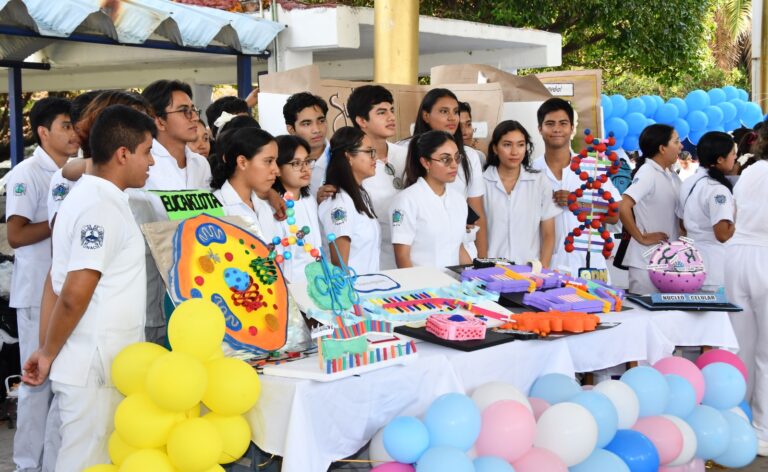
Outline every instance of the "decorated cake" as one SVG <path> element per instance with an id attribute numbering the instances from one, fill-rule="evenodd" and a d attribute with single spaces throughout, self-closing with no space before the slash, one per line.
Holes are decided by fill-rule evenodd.
<path id="1" fill-rule="evenodd" d="M 706 280 L 706 273 L 702 257 L 696 248 L 688 240 L 683 239 L 672 242 L 663 242 L 657 246 L 650 258 L 648 267 L 649 279 L 660 292 L 671 293 L 691 293 L 700 290 Z"/>
<path id="2" fill-rule="evenodd" d="M 481 339 L 485 339 L 486 331 L 486 324 L 473 316 L 466 316 L 458 314 L 434 314 L 427 317 L 426 331 L 442 339 L 457 341 L 463 341 Z"/>

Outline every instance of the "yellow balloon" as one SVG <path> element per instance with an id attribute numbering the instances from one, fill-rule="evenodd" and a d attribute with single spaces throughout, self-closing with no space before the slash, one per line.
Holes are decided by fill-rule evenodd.
<path id="1" fill-rule="evenodd" d="M 206 419 L 200 418 L 193 418 L 180 423 L 174 427 L 169 437 L 167 445 L 168 456 L 172 464 L 182 472 L 199 472 L 208 469 L 217 463 L 223 449 L 223 442 L 216 427 Z"/>
<path id="2" fill-rule="evenodd" d="M 224 472 L 225 470 L 221 465 L 217 464 L 206 470 L 203 472 Z"/>
<path id="3" fill-rule="evenodd" d="M 142 449 L 127 457 L 120 467 L 118 472 L 176 472 L 167 455 L 155 449 Z"/>
<path id="4" fill-rule="evenodd" d="M 201 404 L 197 403 L 194 407 L 188 410 L 185 414 L 185 419 L 201 417 Z"/>
<path id="5" fill-rule="evenodd" d="M 260 393 L 260 381 L 256 372 L 252 367 L 243 361 L 232 358 L 223 358 L 206 363 L 208 374 L 208 385 L 202 401 L 211 411 L 227 416 L 243 414 L 252 408 L 258 400 Z"/>
<path id="6" fill-rule="evenodd" d="M 207 374 L 204 364 L 196 358 L 182 352 L 171 352 L 157 359 L 150 367 L 147 373 L 146 391 L 153 402 L 166 410 L 177 412 L 184 412 L 192 408 L 201 401 L 204 392 L 207 384 Z"/>
<path id="7" fill-rule="evenodd" d="M 212 360 L 219 359 L 225 357 L 224 352 L 221 350 L 223 349 L 218 349 L 205 361 L 207 362 Z"/>
<path id="8" fill-rule="evenodd" d="M 154 404 L 146 392 L 139 392 L 125 398 L 118 406 L 115 413 L 115 428 L 123 441 L 131 446 L 142 449 L 161 447 L 166 443 L 171 430 L 180 414 L 167 411 Z"/>
<path id="9" fill-rule="evenodd" d="M 138 342 L 130 345 L 124 348 L 114 359 L 111 368 L 111 372 L 112 380 L 115 386 L 123 395 L 128 396 L 136 392 L 144 389 L 146 374 L 151 364 L 160 357 L 170 352 L 163 347 L 153 343 L 145 342 Z"/>
<path id="10" fill-rule="evenodd" d="M 118 472 L 119 470 L 116 465 L 108 464 L 99 464 L 86 468 L 81 472 Z"/>
<path id="11" fill-rule="evenodd" d="M 211 422 L 217 429 L 223 440 L 223 451 L 218 461 L 221 465 L 233 462 L 241 458 L 247 450 L 251 440 L 251 430 L 247 421 L 241 415 L 225 416 L 212 412 L 205 415 L 203 418 Z"/>
<path id="12" fill-rule="evenodd" d="M 195 357 L 202 361 L 206 361 L 216 350 L 220 350 L 225 332 L 225 322 L 224 317 L 220 310 L 213 302 L 199 298 L 193 298 L 182 303 L 173 311 L 168 324 L 168 336 L 173 351 L 186 353 Z"/>
<path id="13" fill-rule="evenodd" d="M 139 450 L 139 449 L 132 446 L 125 442 L 119 435 L 117 431 L 113 431 L 108 442 L 108 452 L 112 463 L 119 466 L 124 462 L 125 458 Z"/>

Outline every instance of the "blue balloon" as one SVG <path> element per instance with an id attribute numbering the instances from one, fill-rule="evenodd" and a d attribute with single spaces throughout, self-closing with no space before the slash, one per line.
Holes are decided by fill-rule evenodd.
<path id="1" fill-rule="evenodd" d="M 647 118 L 640 113 L 636 112 L 632 113 L 628 113 L 624 118 L 628 126 L 628 134 L 639 135 L 646 126 L 647 124 Z"/>
<path id="2" fill-rule="evenodd" d="M 737 99 L 738 98 L 745 102 L 749 102 L 751 100 L 747 91 L 742 89 L 737 89 L 738 95 Z"/>
<path id="3" fill-rule="evenodd" d="M 736 107 L 737 113 L 735 119 L 735 120 L 739 120 L 741 117 L 746 107 L 746 102 L 738 98 L 736 99 L 731 100 L 728 102 L 732 104 Z"/>
<path id="4" fill-rule="evenodd" d="M 751 423 L 753 420 L 753 415 L 751 407 L 747 401 L 746 399 L 739 404 L 739 408 L 743 411 Z"/>
<path id="5" fill-rule="evenodd" d="M 719 411 L 709 406 L 703 405 L 698 405 L 690 415 L 684 419 L 691 427 L 696 435 L 697 443 L 696 457 L 707 460 L 712 459 L 726 452 L 729 443 L 730 431 L 728 423 Z"/>
<path id="6" fill-rule="evenodd" d="M 424 453 L 416 465 L 416 472 L 475 472 L 475 468 L 471 460 L 466 456 L 465 452 L 460 449 L 442 446 L 436 446 L 429 449 Z"/>
<path id="7" fill-rule="evenodd" d="M 598 436 L 596 446 L 599 449 L 607 445 L 613 438 L 618 428 L 618 414 L 615 406 L 607 396 L 599 392 L 591 391 L 583 391 L 568 401 L 574 403 L 584 406 L 592 415 L 595 419 L 598 427 Z"/>
<path id="8" fill-rule="evenodd" d="M 702 110 L 710 105 L 710 98 L 708 94 L 702 90 L 694 90 L 689 93 L 684 99 L 688 107 L 689 113 L 698 110 Z"/>
<path id="9" fill-rule="evenodd" d="M 629 128 L 625 120 L 621 118 L 615 116 L 606 121 L 606 129 L 608 132 L 612 131 L 617 139 L 625 137 L 628 133 Z"/>
<path id="10" fill-rule="evenodd" d="M 725 128 L 722 124 L 709 129 L 708 130 L 708 131 L 712 131 L 725 132 Z"/>
<path id="11" fill-rule="evenodd" d="M 687 115 L 688 111 L 687 105 L 683 99 L 676 97 L 672 97 L 667 103 L 674 105 L 678 110 L 678 118 L 683 118 Z"/>
<path id="12" fill-rule="evenodd" d="M 643 100 L 639 97 L 635 97 L 628 100 L 627 105 L 627 114 L 633 113 L 637 113 L 644 114 L 646 110 L 646 106 Z"/>
<path id="13" fill-rule="evenodd" d="M 607 471 L 618 472 L 630 472 L 630 468 L 624 463 L 620 457 L 613 453 L 603 449 L 596 449 L 586 460 L 576 465 L 569 468 L 569 472 L 603 472 Z"/>
<path id="14" fill-rule="evenodd" d="M 749 102 L 745 104 L 745 109 L 741 116 L 741 120 L 743 124 L 749 128 L 752 128 L 763 119 L 763 114 L 761 109 L 759 105 L 753 102 Z"/>
<path id="15" fill-rule="evenodd" d="M 392 458 L 398 462 L 409 464 L 416 462 L 429 447 L 429 433 L 426 427 L 419 419 L 409 416 L 402 416 L 394 418 L 384 429 L 383 434 L 383 442 L 385 450 Z"/>
<path id="16" fill-rule="evenodd" d="M 623 143 L 622 147 L 624 150 L 630 152 L 639 150 L 639 135 L 628 135 L 623 139 Z"/>
<path id="17" fill-rule="evenodd" d="M 646 105 L 645 111 L 645 115 L 649 117 L 653 117 L 658 107 L 658 103 L 652 96 L 648 95 L 644 95 L 640 97 Z"/>
<path id="18" fill-rule="evenodd" d="M 475 459 L 473 462 L 475 472 L 515 472 L 513 467 L 503 459 L 493 456 L 483 456 Z"/>
<path id="19" fill-rule="evenodd" d="M 646 127 L 657 123 L 656 122 L 654 119 L 650 118 L 649 117 L 646 121 Z"/>
<path id="20" fill-rule="evenodd" d="M 706 366 L 701 370 L 705 380 L 705 392 L 702 400 L 702 404 L 710 406 L 720 410 L 726 410 L 735 407 L 744 399 L 746 392 L 746 383 L 742 374 L 735 366 L 721 362 L 717 362 Z"/>
<path id="21" fill-rule="evenodd" d="M 601 104 L 603 112 L 603 118 L 605 122 L 612 116 L 613 110 L 613 104 L 610 98 L 607 95 L 603 94 L 601 96 Z"/>
<path id="22" fill-rule="evenodd" d="M 708 117 L 703 111 L 695 110 L 688 113 L 687 120 L 691 131 L 700 131 L 706 129 L 708 122 Z"/>
<path id="23" fill-rule="evenodd" d="M 670 125 L 672 125 L 678 117 L 679 113 L 678 108 L 671 104 L 663 103 L 665 104 L 660 105 L 655 114 L 654 119 L 659 123 Z"/>
<path id="24" fill-rule="evenodd" d="M 723 112 L 719 107 L 715 106 L 707 106 L 704 111 L 708 119 L 708 123 L 707 128 L 711 129 L 722 124 L 723 122 Z"/>
<path id="25" fill-rule="evenodd" d="M 613 107 L 612 117 L 621 118 L 626 114 L 627 110 L 627 101 L 624 96 L 616 94 L 610 97 Z"/>
<path id="26" fill-rule="evenodd" d="M 636 431 L 630 430 L 619 430 L 611 443 L 605 447 L 606 450 L 615 454 L 628 466 L 631 472 L 657 472 L 659 467 L 659 457 L 657 449 L 650 440 L 644 435 Z"/>
<path id="27" fill-rule="evenodd" d="M 706 134 L 707 130 L 703 129 L 704 130 L 692 131 L 688 134 L 688 139 L 693 145 L 697 145 L 699 141 L 704 134 Z"/>
<path id="28" fill-rule="evenodd" d="M 561 374 L 554 373 L 544 375 L 536 379 L 530 391 L 529 396 L 542 399 L 546 401 L 551 405 L 567 401 L 579 394 L 582 390 L 578 383 L 571 377 Z"/>
<path id="29" fill-rule="evenodd" d="M 690 131 L 690 127 L 687 121 L 683 119 L 679 118 L 674 122 L 673 126 L 678 133 L 681 140 L 685 139 L 688 135 Z"/>
<path id="30" fill-rule="evenodd" d="M 710 105 L 714 106 L 726 100 L 726 94 L 722 89 L 718 88 L 713 88 L 707 92 L 710 99 Z"/>
<path id="31" fill-rule="evenodd" d="M 470 449 L 479 435 L 481 426 L 481 415 L 479 409 L 471 399 L 465 395 L 457 393 L 449 393 L 441 396 L 434 400 L 424 416 L 424 422 L 429 433 L 431 447 L 444 446 L 456 448 L 465 451 Z"/>
<path id="32" fill-rule="evenodd" d="M 658 95 L 653 95 L 652 97 L 656 102 L 657 103 L 657 107 L 660 106 L 665 103 L 664 99 Z"/>
<path id="33" fill-rule="evenodd" d="M 688 380 L 678 375 L 673 374 L 665 375 L 670 391 L 668 404 L 663 413 L 683 418 L 687 417 L 693 410 L 696 405 L 696 394 L 694 388 Z"/>
<path id="34" fill-rule="evenodd" d="M 742 125 L 740 120 L 735 120 L 727 122 L 723 125 L 723 127 L 726 132 L 730 132 L 741 127 Z"/>
<path id="35" fill-rule="evenodd" d="M 727 122 L 731 121 L 735 119 L 738 111 L 735 105 L 729 102 L 722 102 L 716 105 L 718 107 L 722 110 L 723 114 L 723 122 Z"/>
<path id="36" fill-rule="evenodd" d="M 637 396 L 639 401 L 639 416 L 641 417 L 661 415 L 666 407 L 668 402 L 669 392 L 669 386 L 664 376 L 657 370 L 647 366 L 639 366 L 629 370 L 622 375 L 620 380 L 630 386 Z"/>
<path id="37" fill-rule="evenodd" d="M 729 425 L 730 431 L 730 439 L 726 452 L 713 459 L 719 464 L 731 468 L 741 468 L 747 466 L 756 458 L 758 441 L 755 431 L 752 426 L 737 415 L 729 411 L 722 411 L 721 413 Z"/>
<path id="38" fill-rule="evenodd" d="M 722 89 L 725 94 L 726 100 L 728 101 L 739 98 L 738 97 L 738 90 L 735 86 L 729 85 L 722 87 Z"/>

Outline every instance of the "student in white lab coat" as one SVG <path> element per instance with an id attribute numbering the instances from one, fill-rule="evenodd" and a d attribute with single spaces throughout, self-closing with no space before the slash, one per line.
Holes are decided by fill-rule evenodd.
<path id="1" fill-rule="evenodd" d="M 309 158 L 310 146 L 305 140 L 297 136 L 285 135 L 276 137 L 278 148 L 278 155 L 277 162 L 279 169 L 279 176 L 272 187 L 283 197 L 287 192 L 292 195 L 295 203 L 293 207 L 295 224 L 299 230 L 304 227 L 309 227 L 309 233 L 304 236 L 303 241 L 317 248 L 321 247 L 322 239 L 318 216 L 318 206 L 314 197 L 310 195 L 309 187 L 316 160 Z M 292 257 L 284 261 L 281 265 L 284 275 L 289 282 L 293 283 L 306 281 L 304 268 L 315 259 L 301 247 L 293 245 L 284 249 L 291 252 Z M 290 224 L 285 221 L 280 224 L 281 232 L 276 236 L 285 237 L 296 236 L 289 231 Z M 265 235 L 268 241 L 275 235 Z"/>
<path id="2" fill-rule="evenodd" d="M 623 262 L 629 267 L 629 291 L 636 294 L 654 293 L 658 291 L 649 279 L 647 267 L 650 257 L 643 254 L 663 240 L 676 241 L 680 234 L 680 223 L 676 210 L 679 200 L 681 182 L 677 174 L 671 169 L 682 149 L 679 137 L 673 127 L 662 124 L 654 124 L 645 128 L 640 136 L 639 142 L 642 155 L 638 160 L 632 183 L 625 192 L 619 208 L 619 213 L 623 226 L 632 236 Z"/>
<path id="3" fill-rule="evenodd" d="M 697 152 L 700 164 L 693 175 L 682 183 L 679 198 L 678 210 L 688 237 L 692 239 L 703 259 L 707 275 L 702 291 L 715 291 L 724 286 L 725 243 L 732 237 L 735 231 L 735 205 L 732 192 L 732 185 L 725 175 L 733 169 L 736 158 L 736 145 L 733 139 L 728 133 L 713 131 L 703 135 L 697 146 Z"/>
<path id="4" fill-rule="evenodd" d="M 768 456 L 768 344 L 766 340 L 768 336 L 768 284 L 768 213 L 765 207 L 768 196 L 768 140 L 768 129 L 764 126 L 758 133 L 758 141 L 754 149 L 756 162 L 743 171 L 734 189 L 734 196 L 738 221 L 734 235 L 728 243 L 728 256 L 725 263 L 726 285 L 729 301 L 745 308 L 743 312 L 732 314 L 731 319 L 739 344 L 739 355 L 748 367 L 749 377 L 747 396 L 753 410 L 753 424 L 758 437 L 758 455 Z"/>
<path id="5" fill-rule="evenodd" d="M 483 175 L 485 186 L 485 207 L 488 218 L 489 257 L 503 257 L 520 264 L 539 259 L 544 267 L 549 267 L 555 244 L 555 218 L 563 211 L 554 204 L 552 196 L 552 186 L 544 173 L 530 168 L 533 147 L 529 133 L 518 121 L 508 120 L 498 124 L 493 133 L 488 152 L 488 163 Z"/>
<path id="6" fill-rule="evenodd" d="M 326 183 L 335 187 L 337 191 L 334 196 L 323 201 L 319 206 L 319 218 L 325 242 L 330 233 L 335 234 L 338 253 L 331 245 L 326 254 L 334 265 L 341 266 L 342 262 L 351 267 L 359 274 L 376 273 L 381 268 L 379 259 L 381 239 L 378 221 L 367 192 L 363 186 L 363 181 L 375 175 L 376 167 L 376 151 L 371 141 L 362 130 L 352 127 L 343 127 L 336 131 L 331 139 L 331 157 L 326 173 Z"/>
<path id="7" fill-rule="evenodd" d="M 462 157 L 451 135 L 442 131 L 429 131 L 411 138 L 409 145 L 406 179 L 406 188 L 393 199 L 389 211 L 393 246 L 398 269 L 417 266 L 442 267 L 471 263 L 471 259 L 464 248 L 463 243 L 466 227 L 467 208 L 464 197 L 449 186 L 456 178 Z"/>

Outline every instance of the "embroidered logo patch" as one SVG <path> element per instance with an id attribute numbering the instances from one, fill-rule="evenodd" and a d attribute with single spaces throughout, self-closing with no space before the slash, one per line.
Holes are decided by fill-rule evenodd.
<path id="1" fill-rule="evenodd" d="M 14 187 L 14 194 L 17 196 L 22 196 L 26 194 L 26 184 L 24 183 L 17 183 Z"/>
<path id="2" fill-rule="evenodd" d="M 339 225 L 344 224 L 347 220 L 347 214 L 345 209 L 341 207 L 338 207 L 331 210 L 331 218 L 334 225 Z"/>
<path id="3" fill-rule="evenodd" d="M 632 184 L 637 184 L 639 181 L 639 177 L 635 177 L 632 181 Z"/>
<path id="4" fill-rule="evenodd" d="M 52 190 L 52 197 L 54 201 L 61 201 L 65 198 L 69 191 L 69 185 L 62 183 L 56 185 Z"/>
<path id="5" fill-rule="evenodd" d="M 81 246 L 87 249 L 97 249 L 102 247 L 104 238 L 104 228 L 99 225 L 86 225 L 81 228 Z"/>
<path id="6" fill-rule="evenodd" d="M 725 195 L 721 194 L 719 194 L 714 197 L 715 203 L 719 205 L 723 205 L 725 204 L 727 200 Z"/>
<path id="7" fill-rule="evenodd" d="M 403 211 L 398 209 L 397 209 L 393 211 L 392 216 L 392 222 L 393 226 L 398 226 L 402 223 L 404 215 Z"/>

